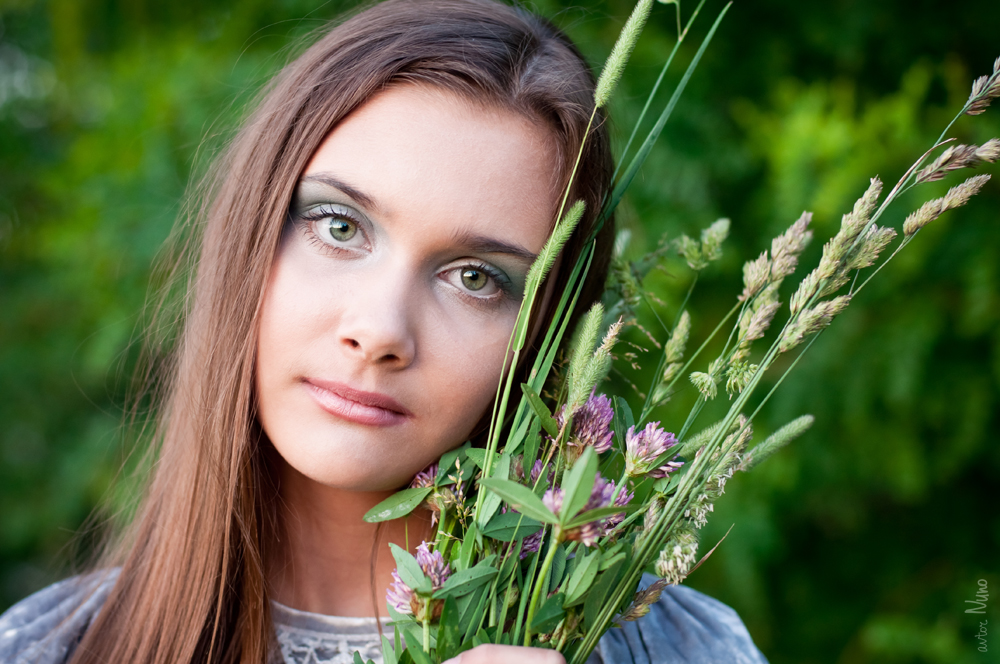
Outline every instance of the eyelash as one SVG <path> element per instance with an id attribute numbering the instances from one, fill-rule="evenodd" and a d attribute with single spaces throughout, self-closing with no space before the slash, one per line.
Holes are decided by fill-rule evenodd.
<path id="1" fill-rule="evenodd" d="M 344 219 L 357 226 L 357 232 L 367 239 L 361 220 L 349 214 L 345 214 L 330 207 L 320 206 L 292 217 L 294 225 L 299 226 L 304 232 L 309 243 L 323 251 L 332 254 L 340 254 L 346 251 L 351 251 L 350 247 L 338 247 L 320 238 L 315 229 L 315 223 L 331 217 Z"/>
<path id="2" fill-rule="evenodd" d="M 491 265 L 478 261 L 470 261 L 445 271 L 450 272 L 463 271 L 469 269 L 477 270 L 486 274 L 496 285 L 498 292 L 489 296 L 475 296 L 466 291 L 460 291 L 463 296 L 478 305 L 493 305 L 507 300 L 511 297 L 513 290 L 513 285 L 509 278 L 501 271 Z"/>
<path id="3" fill-rule="evenodd" d="M 483 262 L 473 260 L 446 270 L 442 274 L 471 269 L 484 272 L 494 283 L 499 292 L 489 296 L 476 296 L 465 290 L 458 289 L 461 296 L 475 306 L 484 307 L 496 306 L 510 299 L 514 290 L 513 284 L 507 275 L 493 266 Z M 357 231 L 364 235 L 361 221 L 351 216 L 336 211 L 329 207 L 321 206 L 299 214 L 293 218 L 293 222 L 303 228 L 308 242 L 322 250 L 332 254 L 339 254 L 351 249 L 334 246 L 320 238 L 315 229 L 314 223 L 330 217 L 341 217 L 357 225 Z"/>

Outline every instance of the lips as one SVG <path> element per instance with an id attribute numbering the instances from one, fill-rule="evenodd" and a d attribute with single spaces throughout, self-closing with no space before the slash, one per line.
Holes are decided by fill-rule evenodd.
<path id="1" fill-rule="evenodd" d="M 308 377 L 303 382 L 313 398 L 322 409 L 331 414 L 353 423 L 372 426 L 395 426 L 403 423 L 414 415 L 397 401 L 383 394 L 358 390 L 341 383 Z"/>

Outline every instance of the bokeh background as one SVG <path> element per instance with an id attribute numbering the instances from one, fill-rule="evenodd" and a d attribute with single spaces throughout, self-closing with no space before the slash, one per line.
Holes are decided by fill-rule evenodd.
<path id="1" fill-rule="evenodd" d="M 73 570 L 88 555 L 89 541 L 74 534 L 97 506 L 118 500 L 112 485 L 133 444 L 120 435 L 130 375 L 134 368 L 152 264 L 178 215 L 189 178 L 201 172 L 243 114 L 255 90 L 301 46 L 301 40 L 348 5 L 314 0 L 0 0 L 0 610 Z M 758 419 L 760 436 L 807 411 L 818 418 L 811 432 L 752 474 L 733 479 L 704 535 L 707 549 L 735 522 L 731 535 L 688 583 L 735 607 L 771 662 L 1000 662 L 1000 480 L 1000 182 L 993 181 L 967 208 L 947 214 L 919 235 L 818 341 Z M 662 235 L 692 234 L 722 215 L 734 222 L 724 258 L 704 274 L 693 302 L 695 336 L 706 333 L 740 290 L 740 268 L 806 208 L 816 213 L 809 263 L 873 174 L 891 183 L 927 148 L 1000 52 L 1000 4 L 992 0 L 833 0 L 736 2 L 619 216 L 632 233 L 632 255 L 650 250 Z M 676 34 L 673 6 L 657 6 L 613 107 L 615 133 L 626 134 Z M 621 0 L 573 5 L 552 0 L 534 5 L 572 35 L 595 66 L 605 57 L 632 4 Z M 670 317 L 691 275 L 678 262 L 649 282 Z M 1000 133 L 1000 107 L 962 120 L 951 131 L 961 142 L 980 142 Z M 958 177 L 907 196 L 885 219 L 898 228 L 908 211 L 957 182 Z M 688 61 L 722 3 L 710 0 L 680 55 Z M 965 614 L 982 578 L 990 590 L 988 615 Z M 691 390 L 656 415 L 676 428 Z M 649 378 L 626 369 L 611 385 L 624 394 Z M 989 653 L 978 652 L 974 635 L 989 618 Z"/>

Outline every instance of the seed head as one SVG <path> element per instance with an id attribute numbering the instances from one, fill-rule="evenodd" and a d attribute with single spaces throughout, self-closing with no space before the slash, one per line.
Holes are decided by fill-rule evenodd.
<path id="1" fill-rule="evenodd" d="M 722 217 L 701 232 L 701 252 L 706 261 L 714 261 L 721 257 L 721 245 L 728 236 L 730 227 L 730 220 Z"/>
<path id="2" fill-rule="evenodd" d="M 683 311 L 665 347 L 665 358 L 666 362 L 671 363 L 679 362 L 683 357 L 690 331 L 691 325 L 690 316 L 687 311 Z"/>
<path id="3" fill-rule="evenodd" d="M 662 551 L 655 565 L 655 572 L 669 584 L 678 585 L 685 579 L 696 560 L 698 545 L 697 533 L 692 528 L 684 528 L 674 533 Z"/>
<path id="4" fill-rule="evenodd" d="M 850 270 L 866 268 L 874 264 L 881 252 L 897 234 L 895 230 L 872 225 L 864 234 L 862 240 L 855 253 L 847 263 L 846 268 Z"/>
<path id="5" fill-rule="evenodd" d="M 781 302 L 772 302 L 763 305 L 755 310 L 750 317 L 746 332 L 743 338 L 743 342 L 749 342 L 761 338 L 769 327 L 775 314 L 780 307 Z"/>
<path id="6" fill-rule="evenodd" d="M 648 614 L 651 605 L 659 601 L 664 587 L 670 583 L 665 579 L 661 578 L 654 582 L 646 588 L 635 593 L 633 600 L 628 609 L 619 616 L 618 621 L 624 622 L 636 620 Z"/>
<path id="7" fill-rule="evenodd" d="M 915 184 L 937 181 L 943 179 L 949 172 L 978 165 L 983 160 L 976 155 L 980 148 L 974 145 L 959 145 L 950 145 L 929 165 L 917 173 Z M 987 148 L 986 154 L 990 154 L 993 148 Z"/>
<path id="8" fill-rule="evenodd" d="M 976 150 L 976 158 L 987 163 L 992 163 L 1000 159 L 1000 139 L 994 138 L 988 141 Z"/>
<path id="9" fill-rule="evenodd" d="M 699 271 L 707 267 L 708 262 L 702 254 L 700 243 L 683 233 L 674 243 L 677 248 L 678 254 L 684 258 L 692 270 Z"/>
<path id="10" fill-rule="evenodd" d="M 717 380 L 710 374 L 702 372 L 693 372 L 690 376 L 690 380 L 706 400 L 714 399 L 717 394 Z"/>
<path id="11" fill-rule="evenodd" d="M 913 235 L 935 219 L 946 210 L 958 208 L 967 203 L 970 198 L 981 190 L 984 185 L 990 180 L 991 175 L 977 175 L 950 189 L 945 197 L 928 201 L 905 219 L 903 227 L 904 235 L 908 237 Z"/>
<path id="12" fill-rule="evenodd" d="M 791 325 L 787 327 L 779 342 L 779 352 L 785 352 L 799 345 L 805 337 L 815 333 L 827 327 L 835 316 L 842 312 L 850 302 L 851 295 L 844 295 L 829 300 L 820 302 L 810 309 L 802 311 Z"/>
<path id="13" fill-rule="evenodd" d="M 768 258 L 768 254 L 765 250 L 757 259 L 744 263 L 743 270 L 744 290 L 738 298 L 739 301 L 745 301 L 751 298 L 763 289 L 767 284 L 771 274 L 771 263 Z"/>
<path id="14" fill-rule="evenodd" d="M 743 391 L 758 369 L 758 365 L 749 363 L 744 360 L 732 364 L 726 372 L 727 379 L 726 388 L 727 392 L 731 395 L 738 394 Z"/>
<path id="15" fill-rule="evenodd" d="M 667 364 L 664 370 L 661 382 L 668 385 L 677 375 L 683 366 L 682 362 L 673 362 L 668 364 Z"/>
<path id="16" fill-rule="evenodd" d="M 595 106 L 599 108 L 607 103 L 622 74 L 652 8 L 652 0 L 639 0 L 633 11 L 622 30 L 607 60 L 596 85 L 594 96 Z"/>
<path id="17" fill-rule="evenodd" d="M 984 112 L 992 100 L 1000 96 L 1000 57 L 994 63 L 992 75 L 979 77 L 973 84 L 971 93 L 967 103 L 969 106 L 966 112 L 969 115 L 978 115 Z"/>
<path id="18" fill-rule="evenodd" d="M 798 313 L 805 306 L 818 290 L 820 278 L 819 273 L 819 268 L 814 270 L 801 282 L 799 287 L 793 295 L 790 301 L 790 308 L 793 315 Z"/>

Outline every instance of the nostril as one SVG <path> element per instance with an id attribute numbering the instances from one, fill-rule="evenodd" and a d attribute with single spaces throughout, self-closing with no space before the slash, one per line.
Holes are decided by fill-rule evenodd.
<path id="1" fill-rule="evenodd" d="M 360 347 L 360 343 L 356 340 L 352 339 L 347 339 L 346 341 L 352 348 L 356 349 Z"/>

